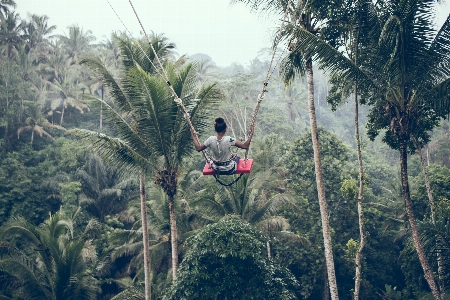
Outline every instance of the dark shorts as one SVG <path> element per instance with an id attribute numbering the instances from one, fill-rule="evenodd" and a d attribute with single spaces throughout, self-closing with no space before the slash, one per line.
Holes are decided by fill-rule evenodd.
<path id="1" fill-rule="evenodd" d="M 230 163 L 236 162 L 234 163 L 234 167 L 228 170 L 224 171 L 220 170 L 220 167 L 214 167 L 214 169 L 217 175 L 233 175 L 236 171 L 240 157 L 237 155 L 233 158 L 235 159 L 230 160 L 226 165 L 221 164 L 221 166 L 226 166 Z"/>

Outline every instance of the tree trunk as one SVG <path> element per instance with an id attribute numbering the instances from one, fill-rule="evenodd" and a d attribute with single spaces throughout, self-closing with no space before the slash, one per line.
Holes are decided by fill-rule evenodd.
<path id="1" fill-rule="evenodd" d="M 354 91 L 354 101 L 355 109 L 354 113 L 355 133 L 356 148 L 357 152 L 359 173 L 359 186 L 357 202 L 358 218 L 359 223 L 360 241 L 358 249 L 356 253 L 355 260 L 355 281 L 354 296 L 354 300 L 358 300 L 359 298 L 361 278 L 361 262 L 362 252 L 364 248 L 366 240 L 365 239 L 364 225 L 363 202 L 364 180 L 363 175 L 364 175 L 362 158 L 361 149 L 360 137 L 359 132 L 359 112 L 358 93 L 358 89 L 357 84 L 355 84 Z M 357 56 L 358 36 L 355 43 L 355 65 L 357 65 Z"/>
<path id="2" fill-rule="evenodd" d="M 64 104 L 63 102 L 62 112 L 61 113 L 60 126 L 62 126 L 64 114 L 65 109 Z"/>
<path id="3" fill-rule="evenodd" d="M 326 263 L 324 260 L 323 268 L 323 272 L 324 280 L 323 285 L 322 300 L 329 300 L 330 296 L 329 282 L 328 279 Z"/>
<path id="4" fill-rule="evenodd" d="M 171 237 L 172 259 L 172 273 L 173 279 L 175 279 L 177 274 L 178 264 L 178 257 L 177 230 L 174 200 L 173 196 L 169 196 L 169 205 L 170 217 Z"/>
<path id="5" fill-rule="evenodd" d="M 99 128 L 101 132 L 102 129 L 102 104 L 101 102 L 100 111 L 100 121 Z M 102 98 L 100 99 L 104 100 L 104 85 L 102 85 L 102 90 L 101 88 L 102 94 L 101 93 Z"/>
<path id="6" fill-rule="evenodd" d="M 434 199 L 431 187 L 427 170 L 427 165 L 425 164 L 425 160 L 422 153 L 422 150 L 419 143 L 416 143 L 417 148 L 421 163 L 425 181 L 427 192 L 428 197 L 430 204 L 431 218 L 433 225 L 436 225 Z M 442 263 L 442 256 L 439 250 L 436 254 L 437 256 L 438 274 L 440 295 L 442 300 L 445 300 L 445 290 L 444 275 L 444 271 Z"/>
<path id="7" fill-rule="evenodd" d="M 145 182 L 145 178 L 143 173 L 141 171 L 140 178 L 140 189 L 141 211 L 141 217 L 143 234 L 144 256 L 144 264 L 145 286 L 145 300 L 151 300 L 151 291 L 150 268 L 150 255 L 149 251 L 148 230 L 147 216 L 146 207 L 146 201 Z"/>
<path id="8" fill-rule="evenodd" d="M 425 253 L 423 246 L 420 239 L 413 210 L 412 203 L 410 196 L 408 177 L 407 164 L 407 140 L 400 140 L 400 150 L 401 172 L 402 191 L 411 232 L 414 245 L 416 250 L 422 267 L 424 272 L 425 278 L 430 288 L 432 293 L 435 300 L 441 300 L 440 294 L 438 289 L 431 269 L 427 259 Z"/>
<path id="9" fill-rule="evenodd" d="M 330 230 L 327 207 L 323 182 L 322 169 L 320 155 L 320 146 L 317 133 L 317 127 L 314 100 L 314 88 L 313 77 L 312 60 L 309 58 L 306 64 L 306 69 L 308 85 L 308 97 L 310 121 L 314 157 L 316 180 L 321 217 L 323 233 L 325 258 L 327 270 L 331 299 L 336 300 L 338 299 L 338 292 L 335 273 L 334 263 Z"/>

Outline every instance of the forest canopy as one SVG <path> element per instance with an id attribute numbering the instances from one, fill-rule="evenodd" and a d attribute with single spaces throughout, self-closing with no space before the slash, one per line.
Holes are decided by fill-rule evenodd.
<path id="1" fill-rule="evenodd" d="M 285 19 L 276 36 L 289 42 L 285 51 L 266 48 L 246 66 L 235 64 L 220 68 L 205 54 L 177 56 L 176 41 L 145 27 L 148 36 L 131 37 L 125 32 L 116 32 L 99 42 L 90 30 L 76 24 L 68 27 L 65 35 L 54 35 L 56 27 L 46 15 L 18 15 L 14 0 L 0 0 L 0 299 L 395 299 L 448 299 L 450 260 L 450 100 L 450 18 L 438 30 L 434 26 L 434 1 L 320 1 L 241 1 L 255 14 L 262 10 Z M 249 138 L 249 125 L 256 125 L 248 155 L 254 160 L 253 170 L 229 186 L 219 184 L 214 177 L 201 174 L 206 160 L 195 148 L 192 138 L 198 133 L 200 143 L 215 135 L 213 123 L 220 115 L 227 123 L 227 134 L 243 143 Z M 233 181 L 238 175 L 220 175 L 221 179 Z M 245 157 L 245 149 L 235 149 L 240 157 Z M 262 84 L 269 91 L 260 99 Z M 278 56 L 271 66 L 272 50 Z M 273 69 L 269 83 L 265 74 Z M 262 106 L 255 110 L 259 98 Z"/>

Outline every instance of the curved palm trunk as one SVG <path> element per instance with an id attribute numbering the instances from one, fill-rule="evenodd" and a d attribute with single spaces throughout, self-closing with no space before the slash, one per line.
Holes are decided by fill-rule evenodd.
<path id="1" fill-rule="evenodd" d="M 412 203 L 410 196 L 408 177 L 407 166 L 407 140 L 400 140 L 400 150 L 401 172 L 402 191 L 405 204 L 406 211 L 408 216 L 409 223 L 414 245 L 416 249 L 420 262 L 424 272 L 425 278 L 430 288 L 432 293 L 435 300 L 441 300 L 440 294 L 438 289 L 431 269 L 427 259 L 425 253 L 423 246 L 420 239 L 413 210 Z"/>
<path id="2" fill-rule="evenodd" d="M 100 117 L 99 128 L 101 132 L 102 128 L 102 121 L 103 123 L 102 117 L 103 119 L 102 114 L 103 114 L 102 112 L 102 108 L 103 104 L 101 101 L 100 110 Z M 102 83 L 101 94 L 101 99 L 104 100 L 104 86 Z"/>
<path id="3" fill-rule="evenodd" d="M 36 128 L 32 127 L 32 128 L 31 132 L 32 130 L 31 137 L 31 146 L 33 144 L 34 138 L 34 132 L 35 130 L 34 129 Z"/>
<path id="4" fill-rule="evenodd" d="M 140 189 L 141 211 L 141 217 L 143 233 L 144 257 L 144 265 L 145 287 L 145 300 L 151 300 L 151 292 L 150 269 L 150 257 L 149 252 L 148 229 L 147 217 L 146 206 L 146 202 L 145 181 L 145 177 L 141 171 L 140 178 Z"/>
<path id="5" fill-rule="evenodd" d="M 354 300 L 358 300 L 359 298 L 360 287 L 361 279 L 361 262 L 362 252 L 365 245 L 364 221 L 363 206 L 362 202 L 363 198 L 364 183 L 363 178 L 363 165 L 361 151 L 359 131 L 359 112 L 358 97 L 357 86 L 355 85 L 354 97 L 355 107 L 354 124 L 355 122 L 355 136 L 357 152 L 359 172 L 359 188 L 357 202 L 358 216 L 360 236 L 360 242 L 355 258 L 355 279 Z"/>
<path id="6" fill-rule="evenodd" d="M 422 150 L 420 144 L 416 143 L 417 148 L 420 159 L 425 181 L 427 192 L 430 204 L 431 218 L 433 224 L 436 225 L 434 205 L 434 199 L 431 187 L 427 169 L 427 165 L 425 164 L 425 160 L 422 154 Z M 442 300 L 446 299 L 445 287 L 444 278 L 444 271 L 442 263 L 442 256 L 439 250 L 436 254 L 437 256 L 438 273 L 439 285 L 440 294 Z"/>
<path id="7" fill-rule="evenodd" d="M 308 97 L 310 121 L 314 157 L 316 180 L 319 202 L 321 217 L 323 233 L 325 258 L 329 285 L 331 298 L 333 300 L 339 299 L 335 273 L 334 262 L 330 230 L 327 207 L 323 182 L 322 169 L 320 155 L 320 147 L 317 132 L 317 127 L 314 100 L 314 88 L 313 77 L 312 60 L 309 58 L 306 64 L 306 69 L 308 85 Z"/>
<path id="8" fill-rule="evenodd" d="M 64 116 L 65 108 L 63 103 L 63 106 L 61 114 L 60 122 L 60 126 L 62 126 Z"/>
<path id="9" fill-rule="evenodd" d="M 174 200 L 173 196 L 169 196 L 169 203 L 170 221 L 171 233 L 172 263 L 172 273 L 173 279 L 175 279 L 177 274 L 178 264 L 178 254 L 177 233 L 177 227 L 176 222 L 175 207 Z"/>

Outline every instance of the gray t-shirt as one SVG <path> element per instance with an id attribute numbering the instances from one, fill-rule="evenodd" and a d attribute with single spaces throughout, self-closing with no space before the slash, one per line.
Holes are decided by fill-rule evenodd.
<path id="1" fill-rule="evenodd" d="M 231 156 L 231 146 L 235 146 L 235 139 L 229 136 L 225 136 L 220 140 L 218 140 L 216 136 L 210 136 L 204 143 L 204 145 L 210 149 L 212 156 L 213 160 L 219 162 L 224 162 L 230 160 Z"/>

